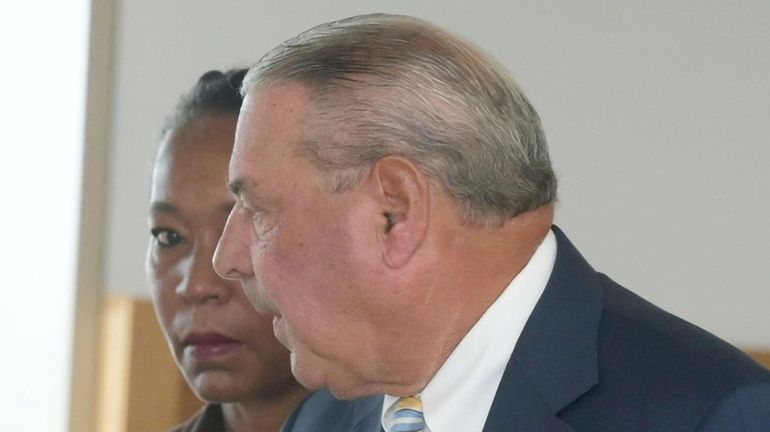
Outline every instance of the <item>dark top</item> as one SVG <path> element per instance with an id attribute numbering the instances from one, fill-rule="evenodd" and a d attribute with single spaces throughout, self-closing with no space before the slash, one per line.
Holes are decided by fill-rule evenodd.
<path id="1" fill-rule="evenodd" d="M 167 432 L 225 432 L 225 427 L 224 418 L 221 405 L 217 404 L 207 404 L 194 415 L 184 423 L 172 428 Z"/>

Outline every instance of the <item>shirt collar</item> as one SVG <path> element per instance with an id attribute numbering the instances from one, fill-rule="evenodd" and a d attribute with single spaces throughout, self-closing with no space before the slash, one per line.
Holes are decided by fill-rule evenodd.
<path id="1" fill-rule="evenodd" d="M 550 230 L 527 264 L 516 276 L 464 337 L 437 372 L 419 396 L 422 401 L 426 423 L 430 432 L 478 431 L 482 429 L 504 371 L 522 330 L 544 290 L 553 268 L 556 255 L 556 238 Z M 384 430 L 387 430 L 389 411 L 398 397 L 385 395 L 381 420 Z"/>

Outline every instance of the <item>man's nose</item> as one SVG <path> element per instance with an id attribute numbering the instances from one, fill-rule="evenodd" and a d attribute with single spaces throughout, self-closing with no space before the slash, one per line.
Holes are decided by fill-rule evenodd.
<path id="1" fill-rule="evenodd" d="M 253 276 L 253 272 L 251 264 L 249 251 L 251 235 L 248 229 L 253 229 L 247 215 L 236 205 L 231 211 L 229 215 L 223 231 L 216 248 L 213 259 L 213 266 L 215 270 L 222 278 L 229 279 L 243 279 Z"/>

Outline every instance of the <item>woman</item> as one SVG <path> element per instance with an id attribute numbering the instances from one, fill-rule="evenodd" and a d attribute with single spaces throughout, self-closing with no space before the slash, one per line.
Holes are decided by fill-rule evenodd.
<path id="1" fill-rule="evenodd" d="M 216 245 L 234 201 L 227 189 L 227 171 L 241 99 L 239 89 L 245 69 L 223 73 L 214 71 L 204 74 L 189 94 L 183 98 L 164 129 L 152 179 L 150 222 L 152 238 L 148 249 L 146 269 L 158 318 L 173 354 L 185 378 L 198 397 L 209 403 L 194 417 L 173 431 L 278 431 L 284 419 L 307 393 L 291 376 L 288 351 L 273 337 L 272 317 L 260 315 L 252 308 L 238 282 L 220 279 L 212 267 L 212 258 Z"/>

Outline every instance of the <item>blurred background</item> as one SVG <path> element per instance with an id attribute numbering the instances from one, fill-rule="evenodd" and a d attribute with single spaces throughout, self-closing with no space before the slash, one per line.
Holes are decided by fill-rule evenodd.
<path id="1" fill-rule="evenodd" d="M 0 429 L 97 431 L 105 363 L 121 363 L 119 340 L 147 340 L 126 330 L 117 338 L 104 315 L 112 298 L 145 303 L 149 295 L 144 275 L 144 255 L 149 236 L 147 216 L 150 171 L 164 118 L 204 71 L 250 65 L 274 45 L 318 23 L 376 10 L 423 17 L 476 43 L 506 66 L 540 113 L 560 183 L 557 222 L 594 267 L 645 298 L 749 351 L 770 351 L 770 57 L 770 1 L 750 0 L 733 3 L 687 0 L 613 2 L 608 0 L 388 1 L 117 0 L 8 2 L 0 6 L 0 47 L 4 56 L 0 170 L 3 198 L 1 268 L 5 299 L 0 302 L 0 340 L 3 396 L 0 405 Z"/>

